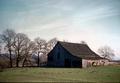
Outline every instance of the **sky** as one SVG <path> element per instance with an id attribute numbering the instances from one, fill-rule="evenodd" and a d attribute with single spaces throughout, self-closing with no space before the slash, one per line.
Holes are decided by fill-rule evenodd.
<path id="1" fill-rule="evenodd" d="M 39 37 L 44 39 L 49 40 L 55 37 L 56 37 L 60 40 L 66 40 L 66 41 L 78 43 L 83 40 L 87 42 L 87 43 L 93 51 L 97 52 L 97 49 L 103 46 L 110 46 L 114 51 L 116 56 L 115 59 L 120 59 L 120 32 L 120 0 L 0 0 L 0 33 L 6 29 L 8 28 L 13 29 L 17 32 L 21 32 L 27 34 L 32 40 L 37 37 L 39 36 Z"/>

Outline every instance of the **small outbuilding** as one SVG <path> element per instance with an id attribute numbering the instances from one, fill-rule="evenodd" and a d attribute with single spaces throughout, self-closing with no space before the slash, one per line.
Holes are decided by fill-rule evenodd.
<path id="1" fill-rule="evenodd" d="M 52 67 L 79 67 L 79 68 L 92 66 L 103 65 L 108 61 L 105 59 L 104 59 L 90 49 L 87 44 L 73 43 L 68 42 L 64 42 L 58 41 L 54 48 L 52 49 L 48 55 L 48 57 L 47 66 Z"/>

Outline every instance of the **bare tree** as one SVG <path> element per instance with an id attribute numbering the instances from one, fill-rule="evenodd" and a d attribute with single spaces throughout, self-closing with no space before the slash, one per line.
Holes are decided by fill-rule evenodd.
<path id="1" fill-rule="evenodd" d="M 29 39 L 25 34 L 21 33 L 17 33 L 14 39 L 14 49 L 16 57 L 16 67 L 19 67 L 19 63 L 22 59 L 24 55 L 25 50 L 24 52 L 25 49 L 25 46 L 29 40 Z"/>
<path id="2" fill-rule="evenodd" d="M 0 56 L 1 54 L 2 48 L 1 41 L 0 44 Z"/>
<path id="3" fill-rule="evenodd" d="M 39 67 L 40 59 L 40 55 L 43 54 L 44 51 L 46 46 L 46 40 L 42 39 L 38 37 L 39 38 L 35 38 L 34 42 L 35 40 L 35 47 L 36 45 L 35 50 L 36 51 L 38 58 L 37 63 Z"/>
<path id="4" fill-rule="evenodd" d="M 2 41 L 0 37 L 0 39 L 0 47 L 1 49 L 1 45 Z M 1 33 L 0 36 L 1 38 Z"/>
<path id="5" fill-rule="evenodd" d="M 7 29 L 4 31 L 3 32 L 1 36 L 1 38 L 3 42 L 5 45 L 5 47 L 9 53 L 10 67 L 12 67 L 12 57 L 13 45 L 13 41 L 16 33 L 11 29 Z"/>
<path id="6" fill-rule="evenodd" d="M 49 40 L 47 46 L 48 52 L 50 52 L 57 43 L 58 39 L 56 38 L 52 38 L 54 39 Z"/>
<path id="7" fill-rule="evenodd" d="M 98 49 L 98 53 L 104 58 L 112 59 L 113 55 L 114 57 L 114 52 L 109 46 L 106 46 L 102 47 Z"/>
<path id="8" fill-rule="evenodd" d="M 88 44 L 84 41 L 79 42 L 82 44 Z"/>
<path id="9" fill-rule="evenodd" d="M 31 42 L 28 38 L 28 40 L 26 40 L 26 43 L 24 47 L 24 55 L 22 67 L 23 66 L 24 68 L 25 62 L 29 62 L 27 61 L 31 62 L 30 59 L 32 54 L 34 50 L 35 43 L 32 41 Z"/>

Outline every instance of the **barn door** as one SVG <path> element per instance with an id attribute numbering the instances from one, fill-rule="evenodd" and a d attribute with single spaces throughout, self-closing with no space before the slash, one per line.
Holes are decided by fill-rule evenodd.
<path id="1" fill-rule="evenodd" d="M 71 60 L 69 59 L 65 59 L 64 62 L 64 66 L 67 67 L 71 67 Z"/>
<path id="2" fill-rule="evenodd" d="M 73 67 L 82 68 L 82 59 L 78 60 L 74 60 L 72 61 L 72 65 Z"/>

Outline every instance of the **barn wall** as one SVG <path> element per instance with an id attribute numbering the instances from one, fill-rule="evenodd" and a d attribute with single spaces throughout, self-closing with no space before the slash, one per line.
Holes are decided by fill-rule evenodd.
<path id="1" fill-rule="evenodd" d="M 57 44 L 54 48 L 50 53 L 48 56 L 49 57 L 53 57 L 53 61 L 50 61 L 48 58 L 48 65 L 54 66 L 57 67 L 63 67 L 64 65 L 64 59 L 66 58 L 70 59 L 70 55 L 63 49 L 63 46 L 62 48 L 60 44 Z"/>
<path id="2" fill-rule="evenodd" d="M 108 65 L 109 63 L 109 61 L 105 59 L 93 60 L 82 59 L 82 67 L 84 68 L 92 66 L 97 66 L 104 65 Z"/>
<path id="3" fill-rule="evenodd" d="M 53 61 L 50 61 L 48 58 L 48 66 L 62 67 L 66 66 L 65 65 L 64 61 L 65 63 L 65 59 L 71 60 L 70 61 L 69 63 L 71 67 L 75 66 L 71 63 L 73 63 L 73 61 L 78 60 L 76 61 L 80 61 L 80 58 L 74 56 L 67 51 L 59 44 L 58 43 L 50 53 L 49 53 L 48 57 L 53 57 Z M 82 62 L 82 61 L 81 60 L 81 62 Z"/>
<path id="4" fill-rule="evenodd" d="M 56 66 L 62 67 L 66 66 L 65 65 L 64 61 L 65 63 L 65 59 L 71 60 L 70 61 L 70 63 L 68 63 L 72 66 L 71 67 L 73 66 L 72 62 L 77 60 L 77 61 L 81 60 L 79 58 L 74 56 L 71 54 L 66 50 L 59 44 L 57 45 L 55 51 L 56 49 L 55 53 L 56 51 L 55 55 L 56 54 L 54 57 Z M 59 56 L 59 60 L 58 58 Z"/>
<path id="5" fill-rule="evenodd" d="M 70 61 L 68 62 L 70 65 L 70 67 L 75 67 L 76 63 L 75 65 L 76 61 L 78 65 L 76 66 L 81 65 L 78 67 L 83 67 L 84 68 L 92 66 L 104 65 L 108 65 L 108 63 L 109 65 L 108 60 L 104 59 L 94 60 L 86 59 L 82 59 L 73 55 L 70 53 L 63 47 L 58 43 L 57 44 L 53 49 L 48 55 L 48 66 L 63 67 L 66 65 L 65 60 L 67 59 Z M 49 57 L 53 57 L 53 60 L 51 61 L 50 62 Z"/>

